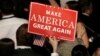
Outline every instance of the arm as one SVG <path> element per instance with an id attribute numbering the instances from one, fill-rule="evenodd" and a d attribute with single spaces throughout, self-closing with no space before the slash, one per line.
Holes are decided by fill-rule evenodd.
<path id="1" fill-rule="evenodd" d="M 49 0 L 50 4 L 53 6 L 59 7 L 59 6 L 55 0 Z"/>
<path id="2" fill-rule="evenodd" d="M 53 50 L 53 52 L 56 52 L 57 51 L 58 41 L 57 39 L 49 37 L 49 42 L 52 46 Z"/>
<path id="3" fill-rule="evenodd" d="M 89 41 L 86 30 L 83 24 L 84 23 L 78 22 L 77 25 L 77 30 L 76 28 L 77 33 L 77 36 L 82 38 L 82 40 L 86 48 L 90 47 L 89 46 Z"/>
<path id="4" fill-rule="evenodd" d="M 49 37 L 49 42 L 52 46 L 53 50 L 53 53 L 51 53 L 51 56 L 59 56 L 57 52 L 58 40 L 54 38 Z"/>
<path id="5" fill-rule="evenodd" d="M 85 32 L 82 37 L 83 42 L 86 48 L 90 47 L 89 46 L 89 40 L 86 32 Z"/>

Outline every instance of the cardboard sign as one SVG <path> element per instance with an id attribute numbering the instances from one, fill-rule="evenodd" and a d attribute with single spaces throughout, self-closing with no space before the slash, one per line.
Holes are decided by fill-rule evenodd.
<path id="1" fill-rule="evenodd" d="M 32 2 L 31 1 L 30 10 L 29 20 L 28 31 L 30 33 L 37 34 L 45 36 L 49 36 L 47 37 L 51 36 L 56 37 L 58 39 L 65 40 L 74 41 L 75 37 L 75 33 L 77 20 L 77 11 L 72 10 L 68 9 L 61 8 L 59 7 L 55 7 L 51 6 L 38 3 Z"/>

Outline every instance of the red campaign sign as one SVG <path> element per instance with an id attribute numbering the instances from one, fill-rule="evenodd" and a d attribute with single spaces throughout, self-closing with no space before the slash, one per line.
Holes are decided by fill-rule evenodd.
<path id="1" fill-rule="evenodd" d="M 45 36 L 49 36 L 47 37 L 52 36 L 54 36 L 59 39 L 63 40 L 74 41 L 75 37 L 76 26 L 77 20 L 77 11 L 72 10 L 68 9 L 60 8 L 61 7 L 56 7 L 48 5 L 38 3 L 34 2 L 31 2 L 30 9 L 29 19 L 28 30 L 29 33 L 37 34 Z"/>

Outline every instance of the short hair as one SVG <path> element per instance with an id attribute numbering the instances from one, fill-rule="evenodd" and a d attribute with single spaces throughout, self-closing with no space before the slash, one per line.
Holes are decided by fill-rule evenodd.
<path id="1" fill-rule="evenodd" d="M 32 36 L 33 38 L 33 34 L 29 33 L 28 32 L 28 24 L 22 24 L 18 29 L 16 32 L 16 34 L 17 44 L 20 45 L 29 46 L 29 43 L 31 39 Z"/>
<path id="2" fill-rule="evenodd" d="M 87 10 L 90 9 L 92 10 L 92 3 L 85 3 L 87 4 L 81 5 L 81 9 L 83 13 L 84 12 Z"/>
<path id="3" fill-rule="evenodd" d="M 12 56 L 14 52 L 14 48 L 15 50 L 14 45 L 14 41 L 8 38 L 4 38 L 0 40 L 0 56 Z"/>
<path id="4" fill-rule="evenodd" d="M 71 55 L 74 56 L 89 56 L 89 55 L 88 51 L 86 47 L 82 45 L 76 45 L 72 50 Z"/>
<path id="5" fill-rule="evenodd" d="M 0 8 L 2 13 L 5 14 L 9 14 L 13 13 L 13 1 L 11 0 L 0 0 Z"/>
<path id="6" fill-rule="evenodd" d="M 66 3 L 70 9 L 75 10 L 79 11 L 77 10 L 79 10 L 79 5 L 77 1 L 70 1 L 66 2 Z"/>

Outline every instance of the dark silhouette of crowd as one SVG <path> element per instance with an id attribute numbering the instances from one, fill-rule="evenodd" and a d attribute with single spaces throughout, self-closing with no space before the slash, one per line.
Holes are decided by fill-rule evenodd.
<path id="1" fill-rule="evenodd" d="M 32 2 L 36 2 L 48 5 L 59 7 L 61 7 L 61 6 L 60 2 L 63 0 L 0 0 L 0 56 L 65 56 L 63 55 L 68 56 L 100 56 L 100 36 L 99 23 L 100 25 L 98 18 L 99 17 L 98 12 L 98 6 L 94 0 L 93 1 L 89 0 L 70 1 L 66 2 L 66 4 L 65 9 L 69 9 L 73 10 L 78 11 L 78 19 L 77 26 L 78 24 L 76 31 L 77 38 L 75 39 L 76 41 L 73 45 L 71 42 L 65 41 L 59 41 L 56 39 L 52 37 L 47 38 L 44 36 L 39 35 L 30 33 L 28 31 L 28 24 L 30 8 L 30 3 Z M 41 40 L 43 38 L 45 39 L 43 45 L 44 46 L 35 45 L 32 43 L 36 40 L 34 39 L 38 39 Z M 67 51 L 71 54 L 65 55 L 68 53 L 66 53 Z M 80 34 L 82 34 L 81 36 L 77 36 Z M 71 44 L 72 45 L 74 46 L 72 48 Z M 78 43 L 78 44 L 74 44 L 76 43 Z M 65 49 L 66 51 L 64 51 Z M 82 31 L 84 32 L 81 32 Z M 84 33 L 86 34 L 83 34 Z M 69 50 L 71 51 L 68 51 Z"/>

